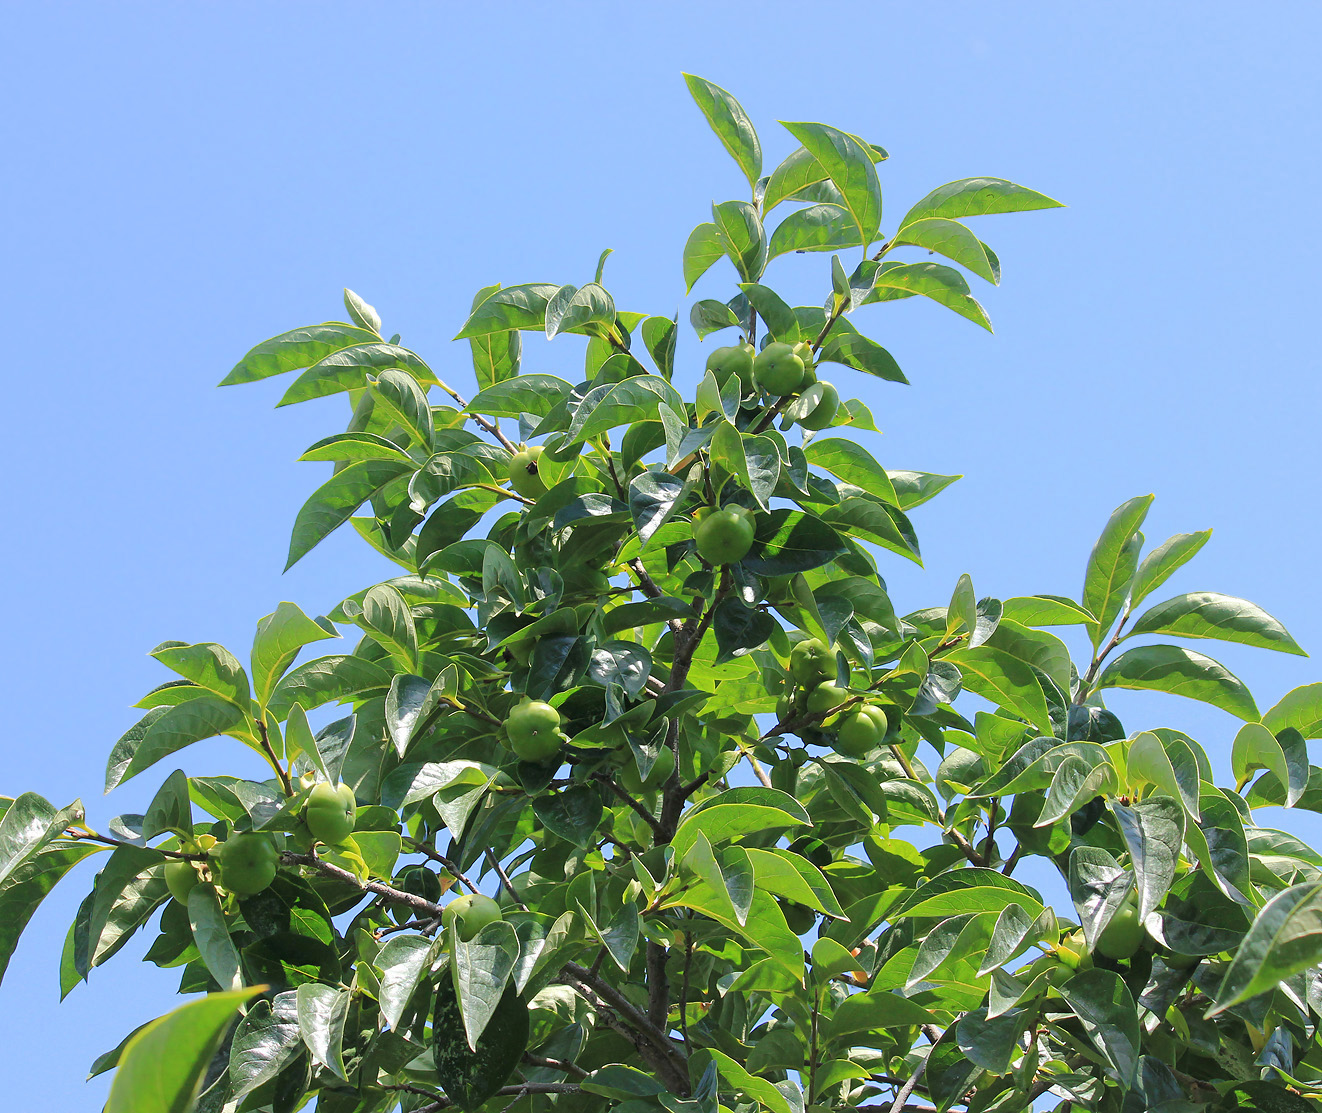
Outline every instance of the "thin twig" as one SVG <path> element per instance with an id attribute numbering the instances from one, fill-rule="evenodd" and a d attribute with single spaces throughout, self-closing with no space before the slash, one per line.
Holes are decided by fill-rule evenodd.
<path id="1" fill-rule="evenodd" d="M 151 849 L 170 859 L 192 861 L 208 861 L 211 857 L 205 853 L 193 853 L 172 851 L 157 847 L 145 847 L 135 843 L 102 835 L 87 829 L 70 828 L 65 829 L 64 837 L 82 841 L 91 841 L 114 847 L 131 847 L 137 849 Z"/>
<path id="2" fill-rule="evenodd" d="M 605 784 L 641 818 L 650 826 L 655 836 L 660 833 L 660 822 L 642 804 L 627 793 L 609 774 L 604 773 L 599 775 L 599 779 Z"/>
<path id="3" fill-rule="evenodd" d="M 526 1051 L 522 1060 L 532 1065 L 559 1070 L 578 1078 L 588 1077 L 589 1072 L 569 1061 L 539 1056 Z"/>
<path id="4" fill-rule="evenodd" d="M 486 848 L 485 853 L 488 862 L 497 874 L 502 885 L 521 911 L 527 912 L 528 908 L 521 900 L 510 879 L 493 850 Z"/>
<path id="5" fill-rule="evenodd" d="M 385 897 L 392 902 L 406 905 L 429 917 L 441 917 L 442 907 L 417 895 L 405 892 L 379 882 L 369 880 L 365 881 L 350 872 L 321 859 L 314 854 L 285 852 L 280 855 L 281 863 L 287 865 L 301 865 L 313 868 L 325 876 L 341 881 L 362 891 Z"/>
<path id="6" fill-rule="evenodd" d="M 422 854 L 441 865 L 454 877 L 472 892 L 476 893 L 480 891 L 479 886 L 466 876 L 452 860 L 429 844 L 406 836 L 405 841 L 412 845 L 415 851 Z"/>
<path id="7" fill-rule="evenodd" d="M 257 725 L 260 739 L 263 750 L 279 778 L 283 787 L 286 797 L 294 796 L 294 791 L 290 776 L 280 762 L 272 746 L 264 718 L 257 718 Z"/>
<path id="8" fill-rule="evenodd" d="M 503 433 L 497 424 L 490 421 L 481 415 L 475 414 L 468 411 L 468 402 L 452 388 L 447 384 L 438 380 L 437 385 L 454 400 L 461 411 L 465 412 L 467 416 L 482 428 L 497 439 L 504 447 L 512 453 L 517 452 L 517 447 Z"/>

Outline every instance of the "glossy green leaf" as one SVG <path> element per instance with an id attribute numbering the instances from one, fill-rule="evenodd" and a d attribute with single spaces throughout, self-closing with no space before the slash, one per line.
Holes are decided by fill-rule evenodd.
<path id="1" fill-rule="evenodd" d="M 251 349 L 221 382 L 222 386 L 255 381 L 296 369 L 310 367 L 332 353 L 351 346 L 376 342 L 380 339 L 374 332 L 339 322 L 330 322 L 297 329 L 276 336 Z"/>
<path id="2" fill-rule="evenodd" d="M 700 340 L 714 332 L 741 325 L 739 319 L 729 306 L 721 302 L 709 299 L 704 299 L 694 303 L 690 311 L 690 322 Z"/>
<path id="3" fill-rule="evenodd" d="M 1109 970 L 1094 968 L 1076 974 L 1061 985 L 1059 991 L 1082 1025 L 1086 1035 L 1105 1056 L 1110 1068 L 1108 1073 L 1124 1090 L 1132 1085 L 1137 1072 L 1141 1041 L 1138 1014 L 1132 994 L 1119 975 Z"/>
<path id="4" fill-rule="evenodd" d="M 236 1101 L 278 1076 L 302 1051 L 303 1045 L 298 1019 L 296 992 L 277 994 L 273 999 L 256 1001 L 240 1022 L 232 1041 L 229 1058 L 230 1100 Z"/>
<path id="5" fill-rule="evenodd" d="M 66 873 L 86 857 L 103 849 L 87 842 L 74 844 L 61 840 L 21 854 L 17 862 L 11 857 L 0 883 L 0 980 L 2 980 L 23 931 L 44 898 Z M 12 832 L 6 834 L 0 822 L 0 841 L 5 841 Z M 6 849 L 14 848 L 15 843 L 7 843 Z"/>
<path id="6" fill-rule="evenodd" d="M 642 324 L 640 330 L 644 343 L 663 377 L 669 382 L 673 372 L 675 350 L 677 331 L 677 319 L 654 316 L 646 319 Z"/>
<path id="7" fill-rule="evenodd" d="M 870 152 L 854 137 L 823 123 L 782 123 L 821 165 L 843 196 L 844 202 L 864 244 L 874 239 L 880 226 L 882 202 L 879 180 Z"/>
<path id="8" fill-rule="evenodd" d="M 209 973 L 222 988 L 238 990 L 243 984 L 238 951 L 231 939 L 216 891 L 213 886 L 198 884 L 189 893 L 188 906 L 189 920 L 195 942 Z"/>
<path id="9" fill-rule="evenodd" d="M 214 993 L 185 1005 L 143 1027 L 130 1040 L 122 1053 L 104 1113 L 186 1113 L 193 1108 L 193 1099 L 220 1042 L 232 1022 L 239 1007 L 263 990 L 264 986 L 235 991 Z"/>
<path id="10" fill-rule="evenodd" d="M 753 124 L 740 104 L 730 93 L 706 79 L 686 73 L 684 79 L 690 93 L 720 141 L 735 160 L 748 180 L 751 187 L 755 187 L 761 174 L 762 158 L 760 144 Z"/>
<path id="11" fill-rule="evenodd" d="M 474 308 L 455 339 L 473 338 L 513 330 L 544 330 L 547 303 L 560 287 L 552 284 L 532 283 L 497 289 L 479 305 Z"/>
<path id="12" fill-rule="evenodd" d="M 941 217 L 926 217 L 905 224 L 895 236 L 893 246 L 917 246 L 944 256 L 994 284 L 999 283 L 999 274 L 993 268 L 983 244 L 968 227 L 956 221 Z"/>
<path id="13" fill-rule="evenodd" d="M 371 460 L 351 463 L 336 473 L 313 493 L 298 513 L 292 533 L 286 570 L 304 556 L 322 540 L 351 517 L 358 507 L 402 476 L 414 470 L 415 465 L 393 460 Z"/>
<path id="14" fill-rule="evenodd" d="M 820 359 L 824 362 L 838 363 L 888 381 L 907 384 L 907 379 L 890 353 L 874 341 L 857 333 L 841 333 L 837 332 L 828 339 L 820 351 Z"/>
<path id="15" fill-rule="evenodd" d="M 884 266 L 877 271 L 871 291 L 863 300 L 865 304 L 894 299 L 897 295 L 901 297 L 920 295 L 931 299 L 992 332 L 990 321 L 981 305 L 971 295 L 967 282 L 959 272 L 950 267 L 938 264 L 922 262 Z"/>
<path id="16" fill-rule="evenodd" d="M 804 452 L 809 462 L 830 472 L 845 482 L 854 484 L 868 493 L 894 506 L 898 505 L 898 496 L 888 473 L 863 446 L 852 440 L 832 437 L 816 438 L 805 447 Z"/>
<path id="17" fill-rule="evenodd" d="M 389 369 L 395 369 L 423 383 L 435 384 L 438 380 L 422 359 L 409 350 L 395 344 L 376 342 L 346 348 L 328 355 L 308 369 L 293 382 L 276 405 L 280 407 L 331 395 L 365 388 L 373 377 Z"/>
<path id="18" fill-rule="evenodd" d="M 740 480 L 742 487 L 749 492 L 764 511 L 769 509 L 769 500 L 778 483 L 780 472 L 780 454 L 776 444 L 770 437 L 741 434 L 727 421 L 719 424 L 712 439 L 710 448 L 711 458 Z"/>
<path id="19" fill-rule="evenodd" d="M 966 688 L 1028 721 L 1046 733 L 1052 732 L 1045 697 L 1030 665 L 1002 651 L 984 645 L 970 649 L 958 649 L 943 658 L 959 668 Z"/>
<path id="20" fill-rule="evenodd" d="M 175 643 L 166 643 L 151 652 L 151 656 L 201 688 L 232 703 L 246 712 L 250 697 L 248 677 L 239 662 L 227 649 L 215 643 L 201 643 L 194 645 L 179 645 Z"/>
<path id="21" fill-rule="evenodd" d="M 772 230 L 767 250 L 769 260 L 791 252 L 834 251 L 861 245 L 862 241 L 857 225 L 849 211 L 839 204 L 815 204 L 790 213 Z"/>
<path id="22" fill-rule="evenodd" d="M 726 241 L 717 225 L 705 221 L 694 228 L 685 244 L 682 255 L 683 273 L 686 294 L 690 292 L 698 280 L 718 261 L 726 256 Z"/>
<path id="23" fill-rule="evenodd" d="M 231 731 L 243 721 L 244 716 L 233 703 L 209 695 L 195 698 L 175 706 L 154 708 L 117 741 L 108 760 L 106 776 L 106 792 L 129 779 L 163 758 L 190 744 Z"/>
<path id="24" fill-rule="evenodd" d="M 1213 592 L 1195 592 L 1178 596 L 1150 608 L 1134 622 L 1129 634 L 1163 634 L 1234 642 L 1299 655 L 1306 655 L 1282 625 L 1258 606 L 1246 600 Z"/>
<path id="25" fill-rule="evenodd" d="M 1159 691 L 1195 699 L 1216 706 L 1245 721 L 1259 720 L 1259 713 L 1248 687 L 1219 662 L 1182 647 L 1166 645 L 1131 648 L 1108 665 L 1097 682 L 1097 689 L 1112 687 Z"/>
<path id="26" fill-rule="evenodd" d="M 417 667 L 418 637 L 410 608 L 398 589 L 386 584 L 379 584 L 370 589 L 364 598 L 359 622 L 366 632 L 400 664 L 409 670 Z"/>
<path id="27" fill-rule="evenodd" d="M 732 596 L 722 600 L 715 608 L 712 624 L 718 647 L 716 663 L 720 664 L 754 650 L 765 643 L 777 627 L 775 619 L 763 610 L 748 607 L 740 600 Z"/>
<path id="28" fill-rule="evenodd" d="M 499 920 L 482 928 L 472 940 L 464 942 L 453 926 L 447 930 L 450 950 L 452 982 L 459 1001 L 465 1035 L 470 1050 L 477 1050 L 479 1040 L 496 1011 L 518 958 L 520 949 L 514 926 Z"/>
<path id="29" fill-rule="evenodd" d="M 1120 833 L 1129 851 L 1138 889 L 1140 919 L 1144 919 L 1161 904 L 1169 890 L 1180 858 L 1184 829 L 1184 811 L 1181 802 L 1168 796 L 1152 796 L 1130 807 L 1115 804 L 1111 807 Z"/>
<path id="30" fill-rule="evenodd" d="M 1302 793 L 1306 783 L 1300 784 L 1292 777 L 1285 751 L 1277 737 L 1263 724 L 1249 722 L 1241 728 L 1234 739 L 1231 756 L 1232 770 L 1238 785 L 1247 784 L 1256 769 L 1265 769 L 1276 775 L 1279 784 L 1290 787 L 1286 803 L 1292 807 Z"/>
<path id="31" fill-rule="evenodd" d="M 692 846 L 700 832 L 716 848 L 729 839 L 759 831 L 811 825 L 807 812 L 792 796 L 782 791 L 769 788 L 741 787 L 732 789 L 686 813 L 671 844 L 676 855 L 682 857 Z"/>
<path id="32" fill-rule="evenodd" d="M 464 1020 L 453 984 L 446 978 L 438 988 L 433 1023 L 433 1053 L 438 1077 L 446 1095 L 462 1109 L 471 1113 L 496 1094 L 507 1081 L 522 1058 L 529 1041 L 529 1012 L 511 986 L 505 989 L 475 1049 L 469 1047 L 463 1035 Z"/>
<path id="33" fill-rule="evenodd" d="M 744 282 L 757 282 L 766 266 L 768 246 L 765 232 L 756 207 L 744 201 L 729 201 L 712 205 L 713 219 L 726 251 Z"/>
<path id="34" fill-rule="evenodd" d="M 1042 627 L 1095 623 L 1095 616 L 1079 604 L 1065 597 L 1045 595 L 1014 597 L 1003 601 L 1003 617 L 1027 626 Z"/>
<path id="35" fill-rule="evenodd" d="M 817 517 L 800 511 L 777 509 L 757 517 L 755 542 L 743 564 L 758 575 L 773 576 L 808 571 L 828 563 L 846 550 L 837 531 Z"/>
<path id="36" fill-rule="evenodd" d="M 1018 904 L 1035 917 L 1041 913 L 1043 906 L 1039 898 L 1023 884 L 994 870 L 980 867 L 971 867 L 942 874 L 920 885 L 891 915 L 892 920 L 914 917 L 944 917 L 980 912 L 999 913 L 1011 904 Z"/>
<path id="37" fill-rule="evenodd" d="M 1285 980 L 1322 962 L 1322 882 L 1310 881 L 1291 886 L 1272 897 L 1260 911 L 1226 971 L 1207 1015 L 1213 1016 L 1241 1002 L 1272 989 Z"/>
<path id="38" fill-rule="evenodd" d="M 275 611 L 258 622 L 251 653 L 253 694 L 261 707 L 265 708 L 277 684 L 292 664 L 301 649 L 312 642 L 339 636 L 327 619 L 317 621 L 309 617 L 293 602 L 281 602 Z"/>
<path id="39" fill-rule="evenodd" d="M 173 831 L 185 837 L 191 837 L 193 832 L 188 782 L 185 772 L 180 769 L 170 775 L 152 799 L 144 815 L 141 829 L 143 838 L 149 840 L 164 832 Z"/>
<path id="40" fill-rule="evenodd" d="M 415 375 L 388 368 L 378 373 L 374 387 L 374 398 L 376 407 L 394 418 L 409 434 L 411 446 L 431 450 L 435 434 L 433 414 L 425 392 Z"/>
<path id="41" fill-rule="evenodd" d="M 1313 683 L 1298 687 L 1289 692 L 1262 716 L 1262 722 L 1274 735 L 1288 727 L 1296 729 L 1306 739 L 1322 738 L 1322 683 Z"/>
<path id="42" fill-rule="evenodd" d="M 675 513 L 684 497 L 692 487 L 685 481 L 658 468 L 650 468 L 641 472 L 630 481 L 628 489 L 628 501 L 630 513 L 644 548 L 656 533 Z"/>
<path id="43" fill-rule="evenodd" d="M 1081 599 L 1084 606 L 1099 618 L 1098 624 L 1089 626 L 1089 634 L 1096 649 L 1121 610 L 1136 573 L 1138 560 L 1138 546 L 1134 539 L 1141 527 L 1154 497 L 1150 494 L 1130 499 L 1114 511 L 1090 553 Z"/>
<path id="44" fill-rule="evenodd" d="M 804 338 L 794 311 L 773 289 L 755 282 L 744 282 L 740 287 L 752 307 L 762 318 L 771 334 L 780 342 L 792 344 Z"/>
<path id="45" fill-rule="evenodd" d="M 876 990 L 850 996 L 839 1005 L 821 1033 L 824 1043 L 839 1043 L 860 1033 L 919 1024 L 933 1023 L 935 1019 L 930 1012 L 905 996 L 887 991 Z"/>
<path id="46" fill-rule="evenodd" d="M 598 283 L 590 283 L 580 288 L 570 285 L 561 286 L 548 301 L 545 313 L 545 329 L 548 340 L 562 332 L 573 332 L 602 337 L 615 324 L 616 310 L 612 296 Z"/>
<path id="47" fill-rule="evenodd" d="M 346 1079 L 343 1051 L 346 1024 L 351 1000 L 350 993 L 346 990 L 315 983 L 305 983 L 296 988 L 296 1015 L 302 1039 L 314 1061 L 327 1069 L 337 1077 Z"/>
<path id="48" fill-rule="evenodd" d="M 574 415 L 566 434 L 566 442 L 588 441 L 616 427 L 642 420 L 658 420 L 658 404 L 664 402 L 677 412 L 683 412 L 683 400 L 676 390 L 660 376 L 640 375 L 615 383 L 602 384 L 588 392 Z"/>
<path id="49" fill-rule="evenodd" d="M 1140 564 L 1133 582 L 1131 597 L 1131 608 L 1136 607 L 1153 591 L 1167 581 L 1171 575 L 1197 554 L 1211 536 L 1212 529 L 1198 532 L 1175 535 L 1147 555 Z"/>
<path id="50" fill-rule="evenodd" d="M 298 666 L 281 678 L 273 690 L 268 705 L 269 713 L 282 720 L 295 705 L 307 710 L 360 693 L 389 687 L 392 675 L 375 662 L 353 655 L 332 655 L 313 660 Z"/>
<path id="51" fill-rule="evenodd" d="M 1063 207 L 1061 203 L 1034 191 L 999 178 L 979 177 L 951 182 L 932 191 L 913 206 L 901 222 L 901 229 L 920 219 L 936 217 L 949 219 L 1059 207 Z"/>

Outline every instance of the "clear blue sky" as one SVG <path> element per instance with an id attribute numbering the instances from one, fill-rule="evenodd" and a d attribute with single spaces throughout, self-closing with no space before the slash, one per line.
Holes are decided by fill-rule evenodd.
<path id="1" fill-rule="evenodd" d="M 3 669 L 7 713 L 0 791 L 38 790 L 60 805 L 82 794 L 94 823 L 144 807 L 157 781 L 147 776 L 102 799 L 99 790 L 107 749 L 136 716 L 128 706 L 165 674 L 145 653 L 162 639 L 217 640 L 245 652 L 255 620 L 286 598 L 317 614 L 389 571 L 348 536 L 334 538 L 282 577 L 289 524 L 325 466 L 293 463 L 302 448 L 343 424 L 343 399 L 274 412 L 283 382 L 219 391 L 213 386 L 252 343 L 294 326 L 341 316 L 340 287 L 356 288 L 442 375 L 468 386 L 466 345 L 449 345 L 476 288 L 495 281 L 584 282 L 603 247 L 616 248 L 606 276 L 620 306 L 670 314 L 681 302 L 680 247 L 711 201 L 743 195 L 740 177 L 686 96 L 681 69 L 731 88 L 757 121 L 770 162 L 794 145 L 774 120 L 825 120 L 886 146 L 887 226 L 931 186 L 979 173 L 1007 177 L 1062 199 L 1069 209 L 980 221 L 1005 268 L 1002 288 L 976 290 L 998 329 L 994 337 L 920 298 L 870 310 L 870 326 L 909 372 L 912 388 L 842 382 L 871 403 L 886 434 L 876 449 L 885 464 L 968 476 L 916 516 L 928 568 L 889 567 L 898 608 L 944 603 L 962 571 L 987 595 L 1077 592 L 1089 546 L 1111 509 L 1132 494 L 1156 491 L 1149 538 L 1214 525 L 1214 540 L 1170 588 L 1243 594 L 1277 615 L 1307 648 L 1322 652 L 1322 615 L 1315 598 L 1319 530 L 1316 290 L 1319 77 L 1315 57 L 1322 12 L 1315 4 L 942 5 L 845 1 L 820 10 L 801 4 L 346 4 L 4 3 L 0 299 L 9 328 L 3 472 L 8 478 L 7 542 L 0 553 L 10 614 Z M 133 964 L 146 938 L 58 1005 L 58 952 L 91 871 L 65 883 L 39 913 L 4 982 L 0 1075 L 13 1108 L 99 1109 L 107 1079 L 83 1086 L 83 1068 L 135 1025 L 172 1007 L 176 973 Z M 1112 704 L 1130 726 L 1183 727 L 1224 762 L 1236 724 L 1224 714 L 1170 697 L 1117 696 Z M 1250 683 L 1263 706 L 1322 673 L 1322 662 L 1220 646 L 1210 650 Z M 826 257 L 775 263 L 769 279 L 819 301 Z M 528 338 L 527 368 L 573 376 L 574 348 Z M 220 772 L 229 748 L 209 743 L 181 755 L 190 772 Z M 693 370 L 704 356 L 688 333 L 679 360 Z M 1278 820 L 1318 837 L 1304 816 Z"/>

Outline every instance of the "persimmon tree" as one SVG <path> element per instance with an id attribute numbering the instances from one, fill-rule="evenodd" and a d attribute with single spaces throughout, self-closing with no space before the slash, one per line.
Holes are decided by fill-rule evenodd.
<path id="1" fill-rule="evenodd" d="M 963 219 L 1056 207 L 1056 200 L 999 178 L 970 178 L 933 189 L 883 234 L 878 145 L 823 123 L 785 123 L 797 147 L 765 177 L 757 132 L 734 97 L 694 76 L 689 91 L 748 182 L 746 198 L 716 203 L 681 252 L 686 287 L 717 265 L 733 280 L 729 301 L 698 300 L 684 325 L 712 343 L 704 367 L 676 317 L 619 310 L 598 271 L 583 285 L 530 283 L 481 289 L 457 338 L 470 348 L 477 391 L 464 398 L 347 291 L 347 320 L 302 327 L 257 345 L 223 380 L 232 385 L 298 371 L 280 404 L 344 395 L 350 420 L 302 454 L 333 469 L 296 516 L 289 564 L 346 525 L 395 568 L 317 618 L 287 601 L 258 622 L 247 664 L 218 643 L 165 641 L 152 654 L 173 676 L 138 701 L 144 716 L 111 748 L 105 788 L 160 770 L 191 743 L 221 734 L 265 759 L 267 780 L 174 769 L 146 809 L 92 831 L 77 803 L 61 811 L 31 792 L 4 800 L 0 831 L 0 967 L 46 891 L 85 858 L 101 864 L 68 935 L 60 972 L 64 993 L 146 929 L 150 964 L 176 971 L 188 1004 L 130 1034 L 91 1068 L 117 1071 L 108 1108 L 118 1113 L 172 1110 L 428 1110 L 802 1113 L 837 1109 L 1015 1111 L 1052 1102 L 1098 1110 L 1309 1109 L 1322 1093 L 1322 854 L 1259 820 L 1263 807 L 1322 808 L 1305 740 L 1322 736 L 1322 685 L 1295 689 L 1264 714 L 1240 679 L 1187 642 L 1216 639 L 1301 654 L 1282 625 L 1251 602 L 1208 591 L 1152 600 L 1210 536 L 1203 530 L 1144 549 L 1145 494 L 1116 509 L 1090 554 L 1080 596 L 980 597 L 965 575 L 935 605 L 900 615 L 885 587 L 887 562 L 920 559 L 911 514 L 958 477 L 884 467 L 869 449 L 870 409 L 825 380 L 906 382 L 892 355 L 859 329 L 879 304 L 922 295 L 987 329 L 963 272 L 997 284 L 1000 260 Z M 1114 687 L 1155 690 L 1205 701 L 1241 720 L 1229 770 L 1215 770 L 1200 742 L 1172 729 L 1127 730 L 1102 700 Z M 571 382 L 524 365 L 522 332 L 585 339 L 582 380 Z M 768 263 L 781 258 L 820 274 L 823 304 L 790 306 L 766 282 Z M 1060 877 L 1071 901 L 1057 908 L 1014 873 L 1030 857 Z M 1081 627 L 1092 651 L 1077 664 L 1052 628 Z"/>

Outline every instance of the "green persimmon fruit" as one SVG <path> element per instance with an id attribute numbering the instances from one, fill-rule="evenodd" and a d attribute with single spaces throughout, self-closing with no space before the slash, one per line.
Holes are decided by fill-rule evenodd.
<path id="1" fill-rule="evenodd" d="M 468 942 L 484 927 L 503 918 L 500 906 L 496 900 L 482 893 L 462 895 L 449 902 L 442 911 L 442 923 L 447 928 L 454 923 L 461 941 Z"/>
<path id="2" fill-rule="evenodd" d="M 199 875 L 191 862 L 186 860 L 172 860 L 164 867 L 164 875 L 170 895 L 180 903 L 186 905 L 189 893 L 199 882 Z"/>
<path id="3" fill-rule="evenodd" d="M 752 515 L 741 507 L 729 507 L 708 512 L 694 529 L 694 537 L 699 555 L 711 565 L 725 565 L 738 562 L 748 554 L 754 541 L 755 527 Z"/>
<path id="4" fill-rule="evenodd" d="M 333 845 L 341 843 L 353 832 L 357 809 L 353 788 L 344 783 L 334 786 L 324 780 L 313 787 L 306 806 L 304 818 L 309 832 L 318 841 Z"/>
<path id="5" fill-rule="evenodd" d="M 839 409 L 839 394 L 835 387 L 828 382 L 821 382 L 822 398 L 810 413 L 799 419 L 798 423 L 802 428 L 814 431 L 824 429 L 831 425 Z"/>
<path id="6" fill-rule="evenodd" d="M 850 696 L 848 692 L 832 683 L 824 683 L 817 686 L 808 696 L 806 703 L 806 709 L 811 714 L 824 714 L 829 712 L 846 700 Z"/>
<path id="7" fill-rule="evenodd" d="M 873 706 L 864 706 L 855 712 L 845 715 L 838 726 L 836 750 L 848 756 L 860 757 L 870 752 L 881 744 L 887 733 L 889 726 L 885 712 Z"/>
<path id="8" fill-rule="evenodd" d="M 805 376 L 803 386 L 810 385 L 817 380 L 814 370 L 815 354 L 811 344 L 806 341 L 801 341 L 792 345 L 792 352 L 802 361 Z"/>
<path id="9" fill-rule="evenodd" d="M 796 681 L 804 687 L 811 687 L 835 678 L 837 674 L 835 652 L 818 638 L 807 638 L 797 643 L 790 652 L 790 671 Z"/>
<path id="10" fill-rule="evenodd" d="M 241 898 L 250 897 L 267 888 L 275 878 L 279 862 L 279 853 L 274 844 L 267 836 L 256 833 L 242 833 L 233 836 L 217 848 L 221 887 Z"/>
<path id="11" fill-rule="evenodd" d="M 546 492 L 547 488 L 538 471 L 538 460 L 543 451 L 542 446 L 523 446 L 511 459 L 508 466 L 508 477 L 511 485 L 516 492 L 526 498 L 536 499 Z"/>
<path id="12" fill-rule="evenodd" d="M 771 396 L 780 397 L 795 393 L 803 387 L 805 380 L 804 362 L 794 351 L 790 344 L 770 343 L 758 354 L 754 362 L 754 375 L 756 383 Z"/>
<path id="13" fill-rule="evenodd" d="M 795 935 L 802 935 L 811 930 L 816 921 L 816 913 L 806 906 L 785 900 L 777 900 L 789 928 Z"/>
<path id="14" fill-rule="evenodd" d="M 733 376 L 737 376 L 745 385 L 751 385 L 753 380 L 754 356 L 752 348 L 745 344 L 733 346 L 721 347 L 712 351 L 706 360 L 706 369 L 712 371 L 718 383 L 723 385 Z"/>
<path id="15" fill-rule="evenodd" d="M 1202 956 L 1172 951 L 1167 951 L 1161 956 L 1166 965 L 1173 969 L 1188 970 L 1198 965 L 1202 960 Z"/>
<path id="16" fill-rule="evenodd" d="M 564 736 L 560 730 L 561 719 L 558 711 L 548 703 L 525 699 L 510 711 L 505 723 L 505 730 L 511 749 L 521 760 L 537 763 L 545 762 L 560 751 Z"/>
<path id="17" fill-rule="evenodd" d="M 1125 904 L 1113 916 L 1096 941 L 1096 950 L 1103 955 L 1114 960 L 1123 960 L 1131 958 L 1139 949 L 1144 939 L 1144 929 L 1138 915 L 1138 909 L 1130 904 Z"/>

